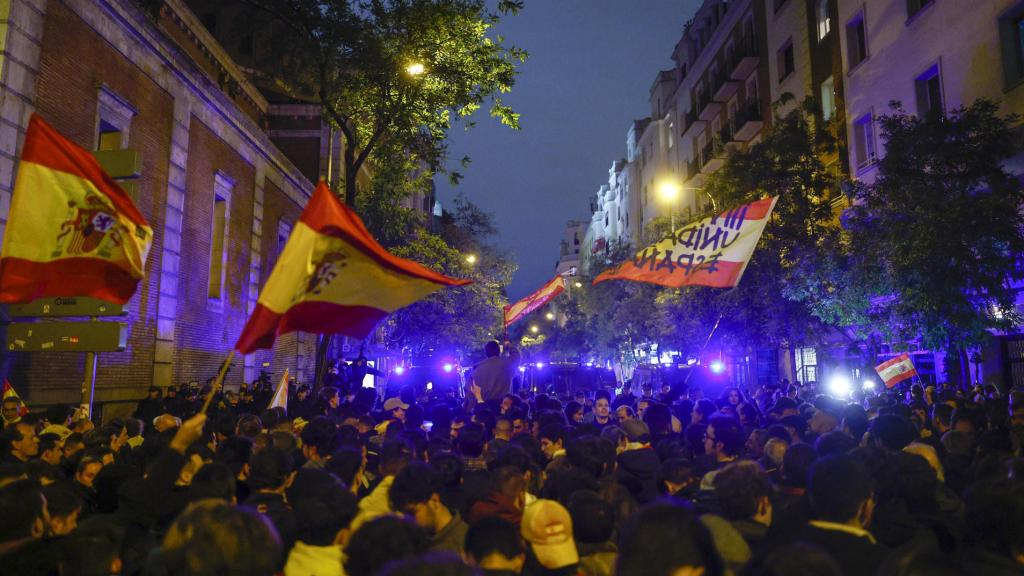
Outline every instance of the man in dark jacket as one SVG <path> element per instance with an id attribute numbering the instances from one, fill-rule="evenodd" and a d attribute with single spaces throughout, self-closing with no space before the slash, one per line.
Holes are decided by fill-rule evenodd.
<path id="1" fill-rule="evenodd" d="M 248 483 L 251 491 L 249 498 L 242 503 L 246 506 L 252 508 L 262 515 L 266 516 L 276 528 L 282 542 L 283 550 L 288 551 L 294 545 L 296 536 L 296 521 L 293 511 L 284 499 L 285 487 L 291 472 L 290 457 L 280 449 L 275 447 L 268 447 L 253 455 L 250 460 Z"/>
<path id="2" fill-rule="evenodd" d="M 618 469 L 620 482 L 630 489 L 639 504 L 645 504 L 655 500 L 658 495 L 658 486 L 657 481 L 661 463 L 655 451 L 650 444 L 650 435 L 648 427 L 642 420 L 632 419 L 624 422 L 621 426 L 626 433 L 628 441 L 626 448 L 618 457 Z"/>
<path id="3" fill-rule="evenodd" d="M 801 540 L 821 547 L 834 557 L 846 575 L 875 574 L 888 553 L 887 549 L 877 543 L 874 537 L 867 529 L 871 522 L 874 507 L 873 484 L 867 470 L 858 462 L 847 456 L 831 456 L 817 461 L 810 469 L 808 492 L 816 518 L 792 535 L 792 540 Z"/>
<path id="4" fill-rule="evenodd" d="M 140 401 L 132 417 L 137 418 L 149 426 L 156 417 L 164 413 L 164 409 L 163 402 L 161 398 L 161 389 L 155 386 L 151 386 L 148 391 L 148 396 Z"/>

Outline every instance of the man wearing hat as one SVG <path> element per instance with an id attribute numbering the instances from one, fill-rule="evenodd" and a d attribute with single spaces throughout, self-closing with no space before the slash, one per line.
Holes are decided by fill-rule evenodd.
<path id="1" fill-rule="evenodd" d="M 579 558 L 574 539 L 572 522 L 570 514 L 561 504 L 553 500 L 539 499 L 527 506 L 524 512 L 521 525 L 521 534 L 528 544 L 532 553 L 528 563 L 534 560 L 548 572 L 573 574 L 579 562 Z"/>
<path id="2" fill-rule="evenodd" d="M 624 451 L 617 457 L 620 480 L 631 492 L 640 504 L 645 504 L 656 499 L 658 494 L 657 477 L 660 467 L 660 460 L 650 444 L 650 432 L 646 423 L 637 419 L 630 419 L 619 425 L 626 434 L 628 440 Z"/>
<path id="3" fill-rule="evenodd" d="M 404 424 L 406 415 L 405 411 L 410 407 L 398 397 L 391 397 L 384 402 L 383 409 L 384 419 L 374 427 L 378 435 L 383 436 L 387 428 L 391 423 L 396 421 Z"/>

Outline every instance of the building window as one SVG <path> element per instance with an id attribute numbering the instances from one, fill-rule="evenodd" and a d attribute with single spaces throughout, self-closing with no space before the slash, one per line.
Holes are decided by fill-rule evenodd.
<path id="1" fill-rule="evenodd" d="M 829 122 L 834 116 L 836 108 L 833 77 L 829 76 L 820 86 L 820 92 L 823 122 Z"/>
<path id="2" fill-rule="evenodd" d="M 908 19 L 914 16 L 923 9 L 927 7 L 932 4 L 935 0 L 907 0 L 907 13 Z"/>
<path id="3" fill-rule="evenodd" d="M 127 148 L 130 128 L 133 117 L 137 114 L 137 110 L 126 100 L 105 85 L 100 85 L 98 92 L 97 123 L 95 149 L 99 151 L 119 150 Z"/>
<path id="4" fill-rule="evenodd" d="M 940 113 L 943 109 L 943 104 L 941 80 L 941 71 L 938 63 L 931 66 L 924 72 L 915 79 L 915 90 L 919 116 L 923 116 L 930 113 Z"/>
<path id="5" fill-rule="evenodd" d="M 853 132 L 855 160 L 858 168 L 863 168 L 873 163 L 876 159 L 876 154 L 875 139 L 872 113 L 867 113 L 855 120 L 853 124 Z"/>
<path id="6" fill-rule="evenodd" d="M 777 53 L 778 79 L 780 83 L 786 79 L 789 75 L 793 73 L 795 69 L 794 56 L 794 49 L 791 37 Z"/>
<path id="7" fill-rule="evenodd" d="M 864 13 L 862 10 L 848 22 L 846 26 L 847 48 L 849 67 L 851 70 L 863 61 L 868 58 L 866 33 L 865 26 Z"/>
<path id="8" fill-rule="evenodd" d="M 231 192 L 235 182 L 224 173 L 218 172 L 215 176 L 214 196 L 208 283 L 208 299 L 217 302 L 223 302 L 224 282 L 227 265 L 228 220 Z"/>
<path id="9" fill-rule="evenodd" d="M 812 347 L 806 347 L 804 348 L 797 348 L 794 352 L 795 358 L 796 378 L 798 382 L 804 384 L 817 381 L 817 372 L 816 349 Z"/>
<path id="10" fill-rule="evenodd" d="M 815 5 L 817 25 L 817 37 L 819 41 L 823 39 L 831 32 L 831 19 L 829 11 L 829 0 L 816 0 Z"/>
<path id="11" fill-rule="evenodd" d="M 1016 7 L 1005 13 L 998 19 L 999 26 L 1004 78 L 1004 88 L 1008 90 L 1024 80 L 1024 2 L 1018 2 Z"/>
<path id="12" fill-rule="evenodd" d="M 757 76 L 753 75 L 748 81 L 746 87 L 746 95 L 748 103 L 752 102 L 756 102 L 758 99 L 758 93 Z"/>

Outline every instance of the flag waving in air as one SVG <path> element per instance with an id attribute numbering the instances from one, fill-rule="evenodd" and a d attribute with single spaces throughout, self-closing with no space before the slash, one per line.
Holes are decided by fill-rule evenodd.
<path id="1" fill-rule="evenodd" d="M 236 349 L 245 354 L 261 348 L 270 348 L 278 335 L 296 331 L 341 334 L 362 339 L 370 333 L 379 321 L 392 312 L 415 302 L 444 287 L 464 285 L 471 281 L 446 277 L 412 261 L 399 258 L 389 253 L 375 240 L 355 213 L 332 194 L 325 184 L 321 182 L 298 220 L 259 297 L 257 304 L 236 344 Z"/>
<path id="2" fill-rule="evenodd" d="M 885 384 L 886 388 L 892 388 L 902 381 L 909 379 L 918 374 L 911 359 L 906 352 L 875 367 L 876 371 Z"/>
<path id="3" fill-rule="evenodd" d="M 565 290 L 565 277 L 558 275 L 535 292 L 513 304 L 504 308 L 504 324 L 506 328 L 510 325 L 548 302 L 560 294 Z"/>
<path id="4" fill-rule="evenodd" d="M 671 287 L 698 285 L 723 288 L 733 287 L 738 284 L 777 201 L 777 196 L 745 204 L 691 224 L 672 232 L 670 236 L 646 248 L 616 268 L 603 272 L 594 280 L 594 284 L 608 280 L 619 279 L 650 283 Z"/>
<path id="5" fill-rule="evenodd" d="M 0 255 L 0 302 L 19 303 L 50 297 L 89 296 L 121 304 L 130 300 L 143 274 L 153 235 L 152 229 L 124 191 L 101 167 L 89 152 L 65 138 L 34 113 L 27 131 Z"/>
<path id="6" fill-rule="evenodd" d="M 269 410 L 278 407 L 284 408 L 287 412 L 288 390 L 289 370 L 286 368 L 277 388 L 267 408 Z"/>

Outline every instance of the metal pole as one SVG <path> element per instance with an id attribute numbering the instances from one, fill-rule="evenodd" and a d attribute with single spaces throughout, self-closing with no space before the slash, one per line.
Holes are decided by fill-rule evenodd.
<path id="1" fill-rule="evenodd" d="M 93 415 L 93 405 L 96 376 L 96 370 L 98 362 L 97 353 L 93 352 L 86 352 L 85 371 L 82 389 L 82 403 L 87 409 L 87 417 L 91 419 Z M 94 316 L 89 319 L 94 322 L 99 319 Z"/>

